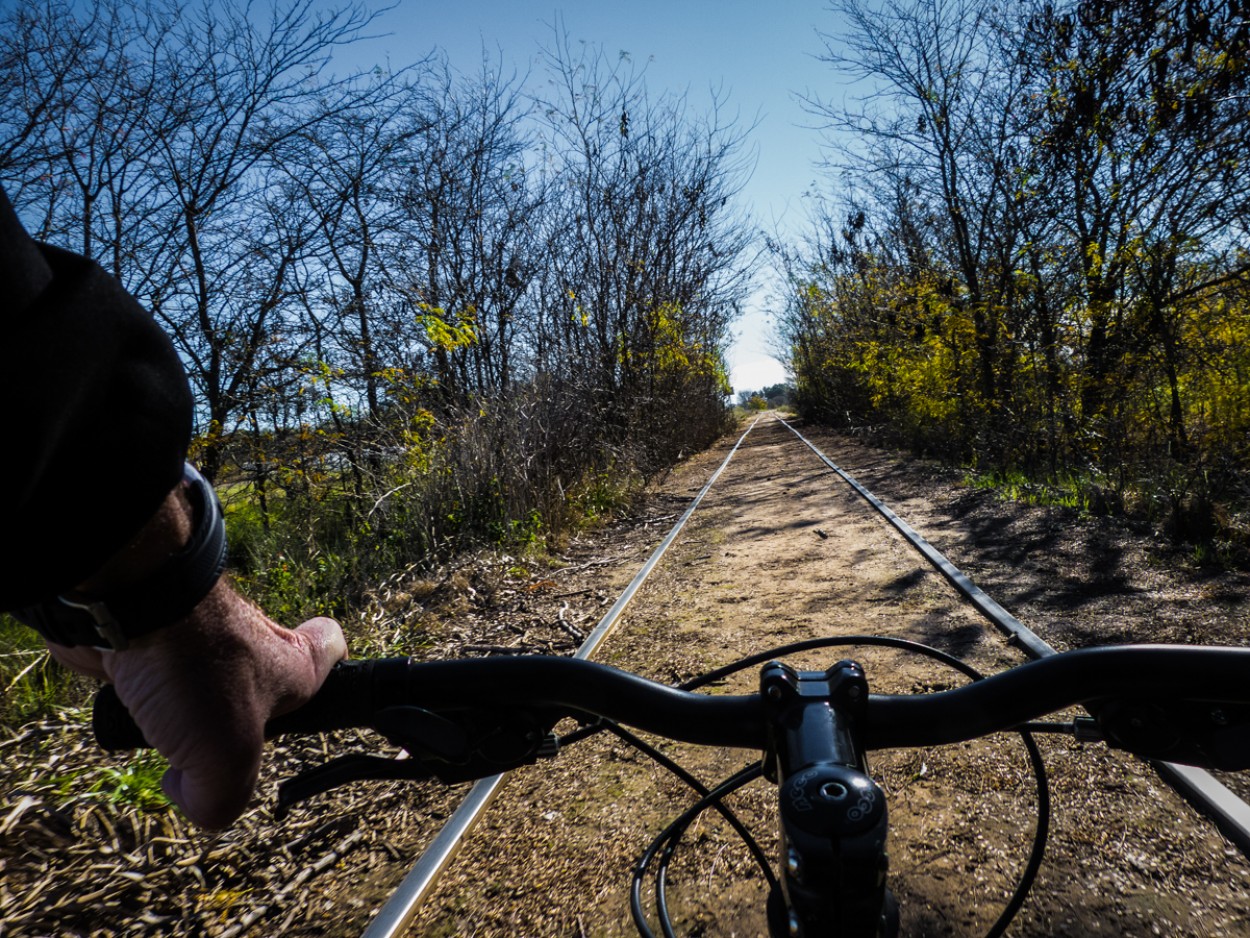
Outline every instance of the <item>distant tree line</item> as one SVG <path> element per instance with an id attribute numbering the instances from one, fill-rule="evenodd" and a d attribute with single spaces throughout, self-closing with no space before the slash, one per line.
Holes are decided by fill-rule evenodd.
<path id="1" fill-rule="evenodd" d="M 225 492 L 242 492 L 257 530 L 268 531 L 277 517 L 308 517 L 393 559 L 438 552 L 464 534 L 507 538 L 557 528 L 578 498 L 592 507 L 605 480 L 655 472 L 722 431 L 729 391 L 722 354 L 748 283 L 749 230 L 732 200 L 745 175 L 740 132 L 714 102 L 701 113 L 677 97 L 651 97 L 627 56 L 611 60 L 555 30 L 544 54 L 548 94 L 539 100 L 489 61 L 473 75 L 458 74 L 437 54 L 402 67 L 338 73 L 332 55 L 369 32 L 375 15 L 356 4 L 328 10 L 310 0 L 263 5 L 228 2 L 13 0 L 0 15 L 0 179 L 34 235 L 95 258 L 162 322 L 181 352 L 197 397 L 196 459 Z M 322 528 L 295 538 L 324 564 L 334 557 Z"/>
<path id="2" fill-rule="evenodd" d="M 1250 502 L 1250 122 L 1250 22 L 1245 4 L 1223 0 L 1162 0 L 996 3 L 973 0 L 919 0 L 869 5 L 847 0 L 836 6 L 850 31 L 827 44 L 828 63 L 871 89 L 857 106 L 811 100 L 839 144 L 830 161 L 844 183 L 819 207 L 811 236 L 802 247 L 775 245 L 790 287 L 782 326 L 803 412 L 843 424 L 885 426 L 918 448 L 996 472 L 1024 472 L 1046 483 L 1077 483 L 1100 506 L 1135 508 L 1170 523 L 1176 535 L 1250 537 L 1245 508 Z"/>
<path id="3" fill-rule="evenodd" d="M 750 410 L 760 410 L 779 407 L 792 403 L 794 387 L 784 382 L 768 386 L 758 390 L 745 390 L 739 392 L 737 401 L 740 406 Z"/>

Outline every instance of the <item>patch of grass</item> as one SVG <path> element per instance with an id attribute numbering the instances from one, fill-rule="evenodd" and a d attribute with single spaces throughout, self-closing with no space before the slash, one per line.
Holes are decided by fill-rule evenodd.
<path id="1" fill-rule="evenodd" d="M 570 505 L 576 515 L 575 522 L 585 528 L 613 519 L 629 506 L 637 488 L 637 481 L 610 471 L 601 471 L 588 474 L 571 494 Z"/>
<path id="2" fill-rule="evenodd" d="M 506 549 L 522 552 L 542 547 L 544 540 L 544 523 L 540 512 L 535 507 L 524 518 L 514 519 L 507 522 L 493 522 L 490 526 L 490 534 L 495 543 Z"/>
<path id="3" fill-rule="evenodd" d="M 169 764 L 155 752 L 146 751 L 121 767 L 104 767 L 97 770 L 97 776 L 88 787 L 88 792 L 114 804 L 131 806 L 142 811 L 156 811 L 168 808 L 170 804 L 161 787 L 161 779 Z"/>
<path id="4" fill-rule="evenodd" d="M 50 656 L 43 641 L 37 633 L 9 616 L 0 613 L 0 720 L 6 725 L 14 726 L 47 716 L 59 708 L 86 698 L 84 680 L 57 664 Z"/>
<path id="5" fill-rule="evenodd" d="M 1089 480 L 1075 477 L 1063 477 L 1049 481 L 1035 479 L 1022 472 L 1014 470 L 1003 470 L 984 473 L 966 472 L 963 479 L 964 484 L 974 488 L 993 491 L 1005 500 L 1036 506 L 1063 507 L 1085 512 L 1090 510 L 1089 493 L 1094 486 Z"/>
<path id="6" fill-rule="evenodd" d="M 229 564 L 239 588 L 277 621 L 292 625 L 318 615 L 341 617 L 359 560 L 349 560 L 349 553 L 361 546 L 325 530 L 336 525 L 332 510 L 319 508 L 314 522 L 312 505 L 300 507 L 282 499 L 270 499 L 271 514 L 267 523 L 254 503 L 235 497 L 225 512 L 230 550 Z M 357 534 L 362 543 L 369 533 L 358 526 Z"/>
<path id="7" fill-rule="evenodd" d="M 160 780 L 168 766 L 168 762 L 155 751 L 143 750 L 123 765 L 86 766 L 61 774 L 46 777 L 38 787 L 63 803 L 82 801 L 101 801 L 117 805 L 124 805 L 145 812 L 163 811 L 171 806 L 161 787 Z"/>
<path id="8" fill-rule="evenodd" d="M 1250 567 L 1250 551 L 1245 546 L 1226 539 L 1212 539 L 1212 540 L 1191 545 L 1188 557 L 1189 563 L 1196 568 L 1212 571 L 1227 571 Z"/>

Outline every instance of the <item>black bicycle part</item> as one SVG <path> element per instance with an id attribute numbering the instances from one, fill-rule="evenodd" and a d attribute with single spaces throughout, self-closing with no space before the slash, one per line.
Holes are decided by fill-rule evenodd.
<path id="1" fill-rule="evenodd" d="M 779 661 L 766 665 L 761 673 L 761 694 L 769 715 L 770 738 L 765 760 L 766 774 L 777 784 L 782 866 L 781 884 L 787 914 L 785 923 L 770 922 L 774 938 L 832 936 L 847 938 L 895 938 L 898 923 L 883 921 L 886 887 L 888 814 L 884 792 L 869 773 L 860 733 L 869 699 L 867 680 L 859 663 L 843 659 L 825 672 L 799 671 Z"/>
<path id="2" fill-rule="evenodd" d="M 985 680 L 986 676 L 965 661 L 932 646 L 900 638 L 867 635 L 863 636 L 825 637 L 775 647 L 714 670 L 684 683 L 681 687 L 688 690 L 714 683 L 750 667 L 800 653 L 838 647 L 860 646 L 889 648 L 928 657 L 948 666 L 974 681 Z M 1041 724 L 1027 723 L 1017 728 L 1035 778 L 1038 803 L 1037 823 L 1028 858 L 1011 896 L 996 921 L 986 934 L 986 938 L 1001 938 L 1024 904 L 1040 870 L 1048 837 L 1051 809 L 1049 787 L 1044 763 L 1039 749 L 1031 734 L 1035 731 L 1056 732 L 1062 730 L 1072 735 L 1073 724 L 1045 723 Z M 777 891 L 770 893 L 769 908 L 770 928 L 776 933 L 789 925 L 784 897 Z M 887 888 L 884 927 L 899 914 L 897 904 Z"/>
<path id="3" fill-rule="evenodd" d="M 1250 649 L 1153 645 L 1081 649 L 1030 662 L 952 690 L 920 695 L 872 695 L 862 729 L 865 749 L 920 747 L 960 742 L 1018 727 L 1032 718 L 1078 704 L 1090 706 L 1108 743 L 1145 757 L 1233 771 L 1250 768 L 1250 713 L 1246 678 L 1250 673 Z M 380 710 L 410 705 L 457 721 L 463 713 L 487 711 L 504 714 L 543 708 L 553 713 L 598 715 L 679 741 L 723 747 L 762 748 L 766 740 L 764 713 L 758 696 L 709 696 L 686 692 L 581 659 L 529 656 L 414 663 L 404 658 L 340 663 L 312 702 L 267 726 L 267 736 L 373 726 Z M 104 694 L 97 709 L 97 738 L 108 749 L 130 749 L 145 743 L 117 698 Z"/>
<path id="4" fill-rule="evenodd" d="M 768 720 L 759 696 L 709 698 L 658 685 L 613 669 L 572 658 L 480 659 L 416 664 L 404 659 L 343 663 L 310 705 L 269 725 L 267 734 L 316 732 L 359 725 L 379 729 L 414 753 L 413 765 L 398 773 L 392 761 L 348 756 L 309 788 L 319 791 L 356 778 L 437 776 L 459 780 L 487 775 L 537 759 L 551 742 L 540 730 L 564 715 L 603 715 L 678 740 L 708 745 L 761 748 Z M 863 750 L 952 743 L 1023 725 L 1030 718 L 1082 702 L 1095 716 L 1077 738 L 1104 737 L 1109 743 L 1146 757 L 1232 770 L 1250 767 L 1250 707 L 1246 702 L 1245 676 L 1250 673 L 1250 650 L 1175 646 L 1123 646 L 1070 652 L 1024 665 L 954 690 L 911 696 L 871 695 L 859 728 Z M 110 748 L 131 748 L 144 743 L 117 700 L 104 693 L 96 706 L 97 735 Z M 901 641 L 852 638 L 799 644 L 796 649 L 855 643 L 909 646 Z"/>
<path id="5" fill-rule="evenodd" d="M 852 645 L 887 647 L 923 655 L 951 667 L 973 680 L 983 679 L 984 675 L 966 662 L 936 648 L 907 640 L 878 636 L 852 636 L 836 638 L 829 637 L 776 647 L 687 681 L 679 686 L 687 690 L 718 681 L 755 664 L 805 651 Z M 1029 732 L 1020 732 L 1037 783 L 1038 819 L 1028 859 L 1011 897 L 985 938 L 1001 938 L 1027 898 L 1042 863 L 1048 835 L 1050 812 L 1049 788 L 1040 752 Z M 667 911 L 665 884 L 667 864 L 692 820 L 710 805 L 725 813 L 723 802 L 705 798 L 658 836 L 636 867 L 631 895 L 631 912 L 640 934 L 647 938 L 653 935 L 641 907 L 641 883 L 656 851 L 663 847 L 655 878 L 657 917 L 666 938 L 673 935 Z M 776 877 L 763 859 L 757 859 L 769 883 L 767 910 L 770 932 L 775 935 L 789 935 L 792 928 L 786 901 Z M 561 738 L 561 744 L 580 740 L 607 727 L 629 741 L 635 738 L 610 721 L 601 720 Z M 882 934 L 893 934 L 898 928 L 898 905 L 887 886 L 881 920 Z M 1035 725 L 1041 731 L 1072 733 L 1072 724 L 1047 723 Z M 662 758 L 669 769 L 680 774 L 685 771 L 668 764 L 669 760 L 648 746 L 642 751 Z M 758 853 L 754 839 L 739 830 L 749 848 Z M 686 779 L 700 793 L 706 792 L 698 782 Z"/>

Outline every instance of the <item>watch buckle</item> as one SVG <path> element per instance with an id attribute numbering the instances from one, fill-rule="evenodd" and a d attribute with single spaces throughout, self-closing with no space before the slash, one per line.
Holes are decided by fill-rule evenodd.
<path id="1" fill-rule="evenodd" d="M 129 642 L 122 628 L 105 603 L 101 601 L 87 602 L 77 602 L 62 596 L 58 599 L 65 605 L 86 612 L 93 620 L 95 630 L 105 644 L 97 647 L 110 650 L 121 651 L 129 647 Z"/>

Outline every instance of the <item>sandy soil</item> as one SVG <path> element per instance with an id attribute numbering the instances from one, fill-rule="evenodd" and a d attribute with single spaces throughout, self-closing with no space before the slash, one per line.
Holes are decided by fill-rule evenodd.
<path id="1" fill-rule="evenodd" d="M 265 801 L 228 835 L 200 836 L 167 811 L 144 815 L 86 799 L 66 802 L 46 790 L 48 769 L 91 759 L 80 727 L 47 724 L 3 745 L 6 798 L 0 810 L 0 935 L 356 935 L 451 809 L 459 792 L 429 786 L 359 785 L 304 807 L 278 824 Z M 754 430 L 596 659 L 673 682 L 784 642 L 829 635 L 886 634 L 926 641 L 992 672 L 1021 661 L 907 544 L 779 424 L 766 417 Z M 805 426 L 803 432 L 883 499 L 1007 608 L 1058 648 L 1130 640 L 1246 644 L 1250 636 L 1250 577 L 1193 568 L 1157 540 L 1118 522 L 1014 504 L 959 485 L 955 474 Z M 569 749 L 560 759 L 518 771 L 467 843 L 412 929 L 411 935 L 633 935 L 628 909 L 629 869 L 657 832 L 693 799 L 687 789 L 634 750 L 604 734 Z M 1250 936 L 1250 865 L 1143 765 L 1113 752 L 1060 739 L 1043 740 L 1055 811 L 1047 863 L 1011 935 Z M 549 563 L 497 557 L 469 558 L 435 577 L 400 574 L 382 589 L 357 635 L 433 657 L 531 651 L 568 653 L 604 612 L 732 446 L 734 437 L 677 468 L 626 520 L 595 536 L 576 541 Z M 1021 868 L 1035 822 L 1035 792 L 1019 740 L 1005 737 L 943 749 L 878 753 L 872 765 L 890 794 L 892 884 L 903 905 L 904 935 L 980 935 L 994 921 Z M 706 816 L 690 833 L 670 878 L 670 902 L 682 934 L 763 935 L 763 880 L 724 822 Z M 876 692 L 942 689 L 963 680 L 926 661 L 872 649 L 855 649 Z M 706 782 L 718 781 L 755 758 L 747 752 L 709 752 L 652 740 Z M 734 806 L 769 850 L 773 790 L 759 782 L 733 797 Z M 347 742 L 288 744 L 271 761 L 268 780 Z M 801 667 L 824 667 L 846 654 L 835 649 L 798 658 Z M 751 673 L 725 689 L 748 690 L 757 678 Z"/>
<path id="2" fill-rule="evenodd" d="M 754 431 L 598 659 L 667 680 L 684 678 L 772 645 L 826 635 L 885 634 L 926 641 L 991 672 L 1021 661 L 892 530 L 778 424 L 765 420 Z M 1067 512 L 1004 505 L 985 493 L 959 489 L 947 474 L 816 431 L 813 439 L 1048 641 L 1065 646 L 1134 639 L 1245 642 L 1247 604 L 1244 579 L 1175 569 L 1154 543 L 1113 524 L 1091 522 Z M 523 770 L 462 854 L 412 934 L 631 935 L 626 899 L 631 865 L 655 833 L 692 797 L 663 772 L 615 741 L 593 740 L 558 764 Z M 1055 799 L 1052 839 L 1042 876 L 1012 935 L 1250 935 L 1250 866 L 1143 765 L 1120 755 L 1061 739 L 1043 741 Z M 1035 795 L 1019 741 L 1006 737 L 932 751 L 881 753 L 873 763 L 891 795 L 893 883 L 902 903 L 905 935 L 977 935 L 993 923 L 1021 867 L 1035 821 Z M 762 881 L 721 821 L 701 823 L 671 887 L 682 934 L 763 935 Z M 874 691 L 899 692 L 948 687 L 958 679 L 924 660 L 866 649 L 862 654 Z M 750 753 L 709 753 L 667 744 L 663 748 L 706 781 L 718 780 L 752 759 Z M 728 444 L 681 467 L 665 490 L 690 496 L 723 457 Z M 735 800 L 768 845 L 772 791 L 762 783 Z M 843 655 L 833 650 L 808 656 L 802 665 L 822 668 Z"/>

